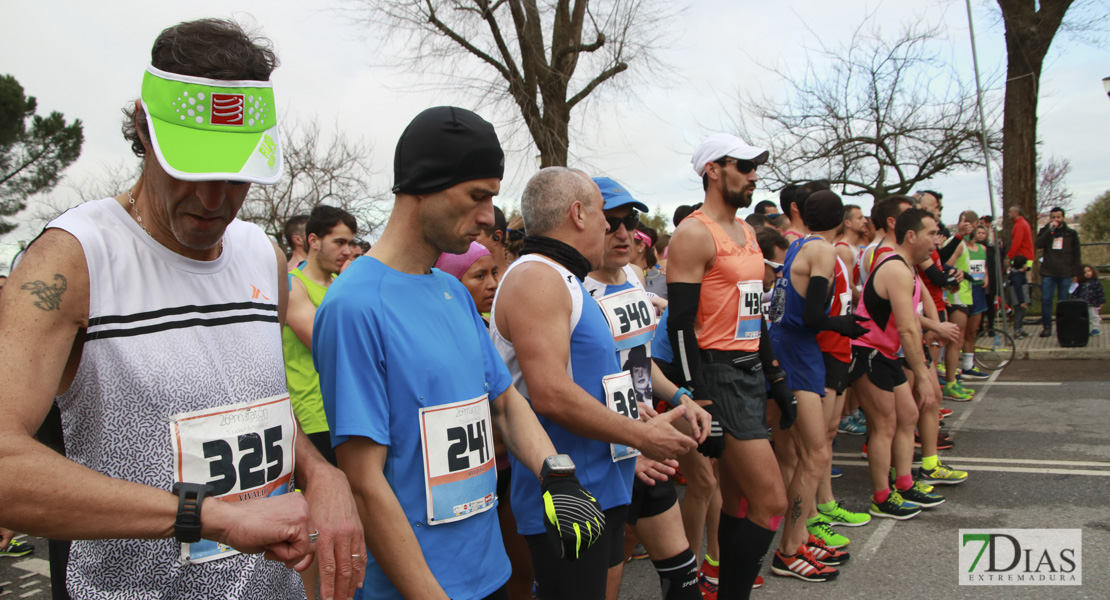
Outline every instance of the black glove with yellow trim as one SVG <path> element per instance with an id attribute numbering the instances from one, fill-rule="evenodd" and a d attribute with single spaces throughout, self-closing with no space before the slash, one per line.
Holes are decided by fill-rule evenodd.
<path id="1" fill-rule="evenodd" d="M 605 517 L 596 499 L 582 487 L 576 476 L 572 474 L 549 474 L 541 480 L 541 489 L 544 506 L 544 522 L 549 538 L 555 546 L 557 554 L 568 560 L 576 560 L 586 550 L 600 539 L 605 526 Z"/>

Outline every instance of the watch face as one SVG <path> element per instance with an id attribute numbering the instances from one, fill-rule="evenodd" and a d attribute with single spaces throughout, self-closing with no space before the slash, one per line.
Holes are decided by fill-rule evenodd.
<path id="1" fill-rule="evenodd" d="M 547 457 L 546 462 L 549 468 L 555 471 L 561 471 L 574 470 L 575 466 L 569 455 L 564 454 Z"/>

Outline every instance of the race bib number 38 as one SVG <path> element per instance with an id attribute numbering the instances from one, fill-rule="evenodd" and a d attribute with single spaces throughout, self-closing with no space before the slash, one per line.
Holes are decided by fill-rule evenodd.
<path id="1" fill-rule="evenodd" d="M 636 397 L 636 392 L 633 384 L 632 375 L 628 370 L 623 372 L 603 377 L 603 385 L 608 407 L 615 412 L 624 416 L 635 419 L 639 419 L 639 414 Z M 615 462 L 640 455 L 640 451 L 632 447 L 619 444 L 611 443 L 611 454 L 613 462 Z"/>
<path id="2" fill-rule="evenodd" d="M 210 409 L 178 414 L 171 418 L 171 438 L 173 446 L 175 481 L 210 484 L 213 489 L 213 495 L 223 501 L 238 502 L 282 494 L 289 491 L 294 465 L 295 435 L 295 420 L 288 394 Z M 182 557 L 185 562 L 200 563 L 237 554 L 232 548 L 207 540 L 182 546 Z"/>
<path id="3" fill-rule="evenodd" d="M 474 399 L 421 409 L 419 417 L 423 448 L 428 521 L 431 526 L 464 519 L 487 510 L 495 504 L 497 482 L 488 394 Z"/>
<path id="4" fill-rule="evenodd" d="M 756 280 L 754 281 L 742 281 L 737 283 L 739 294 L 738 316 L 735 340 L 756 339 L 760 338 L 762 317 L 762 298 L 763 294 L 762 281 Z"/>

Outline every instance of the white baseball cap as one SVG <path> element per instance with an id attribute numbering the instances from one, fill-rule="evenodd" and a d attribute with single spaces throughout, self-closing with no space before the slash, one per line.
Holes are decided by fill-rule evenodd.
<path id="1" fill-rule="evenodd" d="M 769 152 L 764 149 L 752 146 L 736 136 L 725 133 L 717 133 L 711 135 L 697 147 L 693 155 L 691 162 L 699 177 L 705 175 L 705 164 L 727 157 L 751 161 L 758 165 L 765 164 L 769 157 Z"/>

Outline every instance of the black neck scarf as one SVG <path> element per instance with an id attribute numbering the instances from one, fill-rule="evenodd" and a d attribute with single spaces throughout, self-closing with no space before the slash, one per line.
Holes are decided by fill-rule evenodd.
<path id="1" fill-rule="evenodd" d="M 552 238 L 541 236 L 524 236 L 521 255 L 536 253 L 549 257 L 566 268 L 582 282 L 592 268 L 589 261 L 575 248 L 561 241 Z"/>

